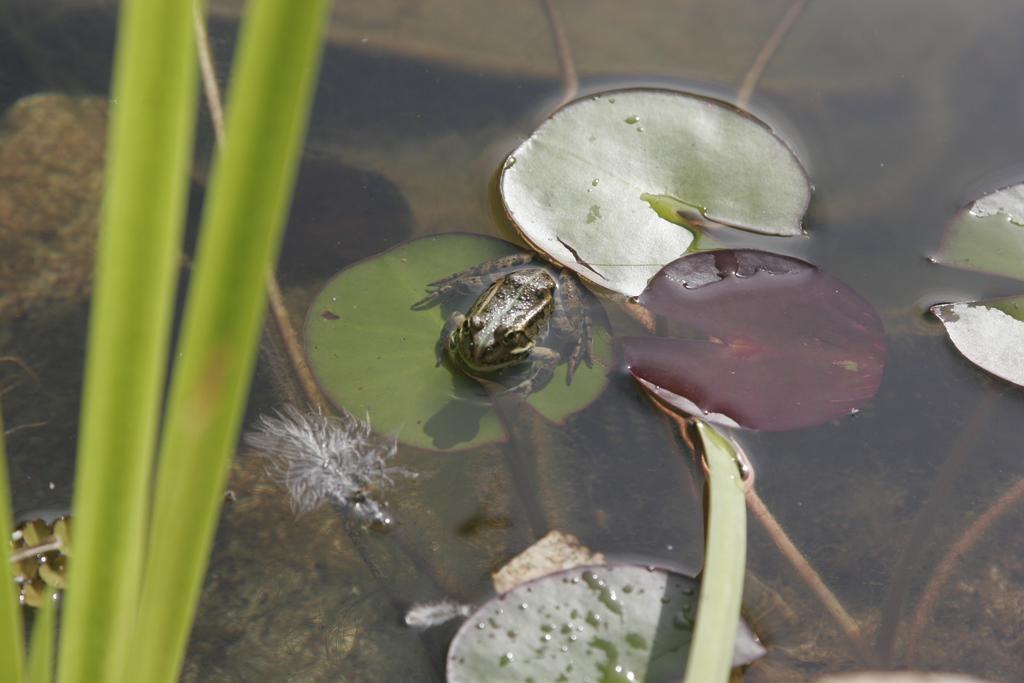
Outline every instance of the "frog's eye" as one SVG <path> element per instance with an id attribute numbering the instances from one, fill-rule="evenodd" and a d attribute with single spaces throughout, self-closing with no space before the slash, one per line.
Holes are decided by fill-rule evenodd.
<path id="1" fill-rule="evenodd" d="M 471 329 L 475 330 L 479 330 L 484 327 L 484 323 L 483 319 L 479 316 L 472 316 L 469 320 L 469 324 Z"/>
<path id="2" fill-rule="evenodd" d="M 507 340 L 511 332 L 507 325 L 498 325 L 494 330 L 493 335 L 494 339 L 498 341 Z"/>

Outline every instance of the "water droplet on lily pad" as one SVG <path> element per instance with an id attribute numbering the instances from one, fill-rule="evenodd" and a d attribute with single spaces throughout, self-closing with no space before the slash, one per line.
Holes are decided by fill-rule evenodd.
<path id="1" fill-rule="evenodd" d="M 669 196 L 688 207 L 704 207 L 709 222 L 774 235 L 802 235 L 801 221 L 811 196 L 806 172 L 787 145 L 763 122 L 723 102 L 681 92 L 638 89 L 614 92 L 616 96 L 599 101 L 589 98 L 579 99 L 558 111 L 513 152 L 518 164 L 503 169 L 498 183 L 507 214 L 527 241 L 553 259 L 600 286 L 632 297 L 640 293 L 648 281 L 662 266 L 686 252 L 695 237 L 689 230 L 658 214 L 641 196 Z M 582 221 L 592 204 L 589 184 L 596 175 L 601 177 L 601 221 Z M 641 119 L 644 123 L 642 141 L 637 136 Z"/>
<path id="2" fill-rule="evenodd" d="M 553 671 L 579 675 L 564 680 L 583 680 L 588 676 L 610 681 L 646 680 L 653 683 L 679 680 L 685 670 L 692 628 L 677 629 L 672 623 L 673 615 L 683 610 L 691 614 L 696 612 L 698 583 L 694 579 L 666 570 L 633 565 L 603 565 L 577 568 L 548 575 L 519 586 L 486 602 L 455 636 L 448 651 L 447 674 L 448 683 L 502 683 L 534 679 L 538 681 L 551 680 Z M 518 634 L 535 634 L 536 638 L 509 639 L 501 634 L 482 634 L 472 627 L 476 620 L 486 619 L 504 605 L 521 601 L 528 592 L 537 609 L 514 612 L 509 618 Z M 740 621 L 736 650 L 736 665 L 746 664 L 765 653 L 747 626 Z M 564 622 L 556 632 L 541 614 L 558 610 L 586 615 L 585 623 Z M 615 611 L 601 597 L 602 593 L 619 594 Z M 627 594 L 625 586 L 631 586 L 636 590 Z"/>

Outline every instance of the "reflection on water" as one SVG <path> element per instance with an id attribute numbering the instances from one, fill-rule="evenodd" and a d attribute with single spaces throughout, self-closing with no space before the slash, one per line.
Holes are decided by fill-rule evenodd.
<path id="1" fill-rule="evenodd" d="M 885 616 L 895 637 L 894 664 L 905 664 L 910 621 L 932 569 L 964 528 L 1022 474 L 1017 429 L 1024 393 L 964 362 L 921 311 L 941 300 L 1020 294 L 1020 282 L 929 264 L 946 222 L 956 209 L 981 192 L 1020 179 L 1019 119 L 1024 102 L 1017 67 L 1024 59 L 1018 30 L 1024 11 L 1012 0 L 984 4 L 908 0 L 898 3 L 809 3 L 768 66 L 750 107 L 792 144 L 816 185 L 803 239 L 739 237 L 745 245 L 801 256 L 848 283 L 880 311 L 888 332 L 888 364 L 877 399 L 851 419 L 793 432 L 739 435 L 757 471 L 758 491 L 803 552 L 870 636 Z M 612 557 L 645 558 L 693 570 L 701 564 L 700 487 L 677 439 L 626 378 L 616 374 L 601 399 L 560 426 L 521 418 L 525 434 L 511 444 L 455 454 L 400 448 L 395 462 L 421 474 L 388 492 L 396 527 L 387 534 L 368 532 L 333 506 L 296 516 L 260 458 L 241 452 L 229 482 L 236 500 L 226 504 L 184 676 L 186 680 L 440 680 L 449 627 L 417 634 L 400 623 L 408 605 L 447 598 L 466 603 L 486 595 L 490 571 L 528 545 L 539 523 L 563 529 Z M 485 18 L 469 0 L 393 1 L 339 8 L 318 94 L 307 161 L 286 243 L 282 274 L 293 317 L 299 319 L 324 278 L 347 263 L 413 236 L 457 230 L 513 237 L 495 212 L 491 181 L 498 165 L 561 97 L 557 63 L 543 14 L 533 3 L 511 3 Z M 659 2 L 626 9 L 618 2 L 557 1 L 584 93 L 635 84 L 674 87 L 729 99 L 788 2 Z M 66 505 L 70 492 L 86 305 L 57 290 L 50 305 L 0 323 L 0 354 L 23 358 L 37 379 L 5 364 L 5 417 L 17 431 L 8 438 L 16 508 Z M 1021 680 L 1024 539 L 1013 531 L 1024 511 L 1014 508 L 961 562 L 916 645 L 918 666 L 962 671 L 996 680 Z M 47 91 L 105 94 L 114 24 L 110 7 L 101 0 L 41 8 L 2 3 L 0 99 L 6 108 L 23 95 Z M 744 680 L 789 682 L 860 666 L 831 622 L 756 525 L 751 525 L 746 612 L 770 648 Z M 231 54 L 236 3 L 215 1 L 214 50 L 223 74 Z M 255 385 L 249 418 L 282 404 L 280 388 L 263 367 Z M 917 562 L 900 564 L 921 508 L 931 509 Z M 533 487 L 527 496 L 511 465 L 531 447 Z M 948 493 L 929 505 L 930 492 L 947 458 Z M 197 180 L 204 178 L 212 134 L 201 135 Z M 0 155 L 12 165 L 7 127 L 0 134 Z M 904 605 L 889 595 L 896 571 Z M 0 219 L 0 245 L 16 227 Z M 630 323 L 611 312 L 617 333 Z"/>

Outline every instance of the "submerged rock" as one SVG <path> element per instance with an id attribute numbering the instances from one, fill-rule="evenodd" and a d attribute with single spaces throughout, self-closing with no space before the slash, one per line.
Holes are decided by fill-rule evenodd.
<path id="1" fill-rule="evenodd" d="M 0 264 L 0 317 L 19 315 L 46 301 L 63 300 L 84 301 L 90 292 L 94 253 L 102 192 L 107 106 L 106 99 L 98 97 L 77 97 L 59 94 L 40 94 L 21 99 L 8 109 L 0 122 L 0 236 L 0 253 L 5 254 Z"/>

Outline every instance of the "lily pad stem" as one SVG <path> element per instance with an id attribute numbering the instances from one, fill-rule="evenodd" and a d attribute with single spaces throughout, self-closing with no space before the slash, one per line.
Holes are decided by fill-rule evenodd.
<path id="1" fill-rule="evenodd" d="M 914 570 L 918 565 L 923 554 L 939 513 L 945 509 L 954 486 L 973 451 L 971 447 L 982 430 L 993 408 L 995 392 L 988 392 L 981 400 L 963 428 L 931 485 L 926 499 L 914 518 L 901 554 L 893 570 L 889 587 L 883 603 L 879 627 L 875 639 L 875 647 L 879 651 L 883 664 L 888 662 L 891 656 Z"/>
<path id="2" fill-rule="evenodd" d="M 268 268 L 266 279 L 269 312 L 277 333 L 286 355 L 309 405 L 323 414 L 328 412 L 328 403 L 315 380 L 306 361 L 296 332 L 287 309 L 279 284 L 271 268 Z"/>
<path id="3" fill-rule="evenodd" d="M 1006 491 L 965 529 L 956 541 L 951 545 L 933 573 L 922 594 L 912 624 L 906 647 L 906 662 L 912 666 L 917 659 L 917 652 L 920 640 L 925 628 L 932 623 L 931 619 L 936 605 L 959 560 L 968 554 L 994 524 L 1001 520 L 1005 514 L 1024 499 L 1024 478 Z"/>
<path id="4" fill-rule="evenodd" d="M 201 77 L 206 101 L 210 111 L 214 131 L 218 147 L 222 147 L 224 143 L 224 118 L 222 102 L 217 81 L 201 0 L 193 0 L 192 8 L 193 12 L 193 23 Z"/>
<path id="5" fill-rule="evenodd" d="M 556 109 L 576 98 L 579 88 L 579 82 L 568 41 L 562 24 L 554 8 L 551 0 L 540 0 L 546 16 L 558 57 L 564 92 L 561 100 Z"/>
<path id="6" fill-rule="evenodd" d="M 845 609 L 837 597 L 828 587 L 803 554 L 795 545 L 759 496 L 751 480 L 747 481 L 746 496 L 748 508 L 783 556 L 819 601 L 845 636 L 851 651 L 864 665 L 876 664 L 878 657 L 865 641 L 859 625 L 856 621 Z"/>
<path id="7" fill-rule="evenodd" d="M 736 104 L 741 108 L 746 108 L 757 84 L 767 65 L 778 49 L 782 41 L 800 15 L 809 0 L 794 0 L 779 22 L 774 31 L 765 43 L 745 75 L 737 93 Z"/>

